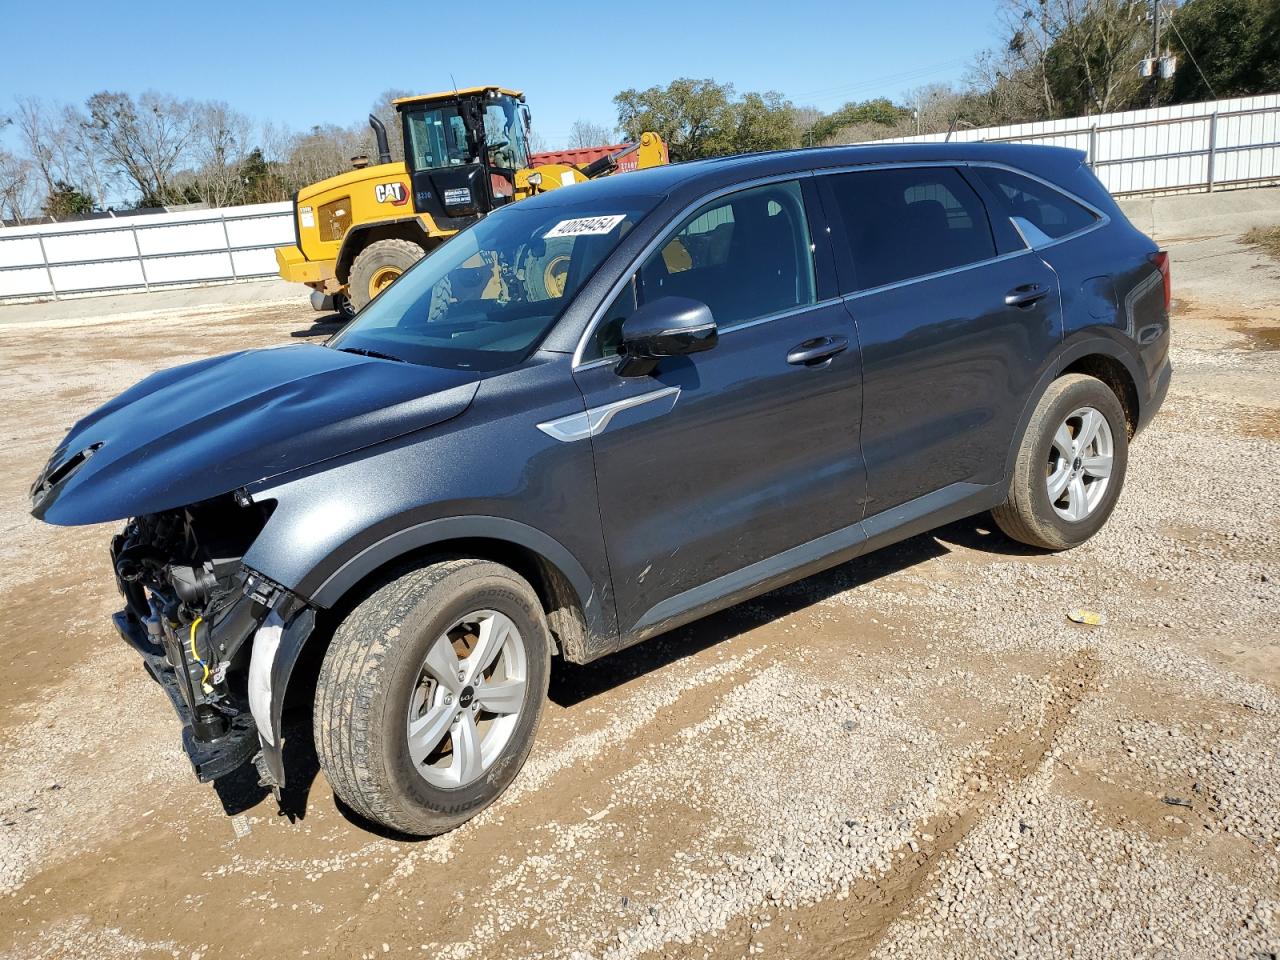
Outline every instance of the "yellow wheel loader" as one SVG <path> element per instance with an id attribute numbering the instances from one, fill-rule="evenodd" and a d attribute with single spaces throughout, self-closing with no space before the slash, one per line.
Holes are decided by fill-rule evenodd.
<path id="1" fill-rule="evenodd" d="M 281 278 L 311 286 L 313 306 L 352 315 L 431 249 L 492 210 L 532 195 L 612 173 L 619 169 L 656 166 L 667 162 L 667 147 L 656 133 L 644 133 L 638 142 L 601 155 L 589 163 L 541 162 L 528 151 L 530 115 L 523 92 L 489 85 L 395 100 L 402 126 L 405 162 L 392 162 L 385 126 L 370 115 L 379 153 L 379 164 L 362 166 L 300 189 L 294 201 L 296 244 L 275 250 Z M 539 271 L 540 281 L 552 296 L 563 283 L 564 260 L 550 244 L 543 260 L 530 266 Z"/>

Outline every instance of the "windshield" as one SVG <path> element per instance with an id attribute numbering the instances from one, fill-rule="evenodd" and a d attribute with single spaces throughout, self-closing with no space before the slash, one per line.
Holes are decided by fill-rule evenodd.
<path id="1" fill-rule="evenodd" d="M 469 151 L 464 123 L 457 106 L 450 106 L 415 110 L 408 113 L 408 124 L 412 169 L 419 170 L 461 165 L 475 161 Z"/>
<path id="2" fill-rule="evenodd" d="M 607 206 L 576 204 L 530 207 L 520 204 L 493 214 L 449 240 L 401 276 L 328 343 L 332 348 L 421 364 L 459 369 L 494 370 L 520 362 L 531 352 L 603 260 L 656 203 L 657 198 L 630 198 Z"/>
<path id="3" fill-rule="evenodd" d="M 413 170 L 426 170 L 478 162 L 468 143 L 465 122 L 456 103 L 437 107 L 406 109 L 409 138 L 408 157 Z M 488 146 L 490 165 L 503 169 L 516 170 L 529 166 L 528 135 L 522 109 L 516 100 L 505 95 L 483 100 L 484 133 Z"/>
<path id="4" fill-rule="evenodd" d="M 517 170 L 528 167 L 527 134 L 523 121 L 523 115 L 518 105 L 512 98 L 503 96 L 486 102 L 484 112 L 485 136 L 489 147 L 490 161 L 493 166 L 504 169 Z"/>

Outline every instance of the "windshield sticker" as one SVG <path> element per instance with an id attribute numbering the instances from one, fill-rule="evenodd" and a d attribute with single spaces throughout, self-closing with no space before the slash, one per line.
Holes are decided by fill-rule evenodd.
<path id="1" fill-rule="evenodd" d="M 589 235 L 601 235 L 608 234 L 625 219 L 626 214 L 616 214 L 563 220 L 544 235 L 543 239 Z"/>

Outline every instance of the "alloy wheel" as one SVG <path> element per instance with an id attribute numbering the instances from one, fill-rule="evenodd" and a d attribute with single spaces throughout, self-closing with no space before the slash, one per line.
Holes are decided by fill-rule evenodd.
<path id="1" fill-rule="evenodd" d="M 433 642 L 417 675 L 406 721 L 406 738 L 415 769 L 430 785 L 450 789 L 464 787 L 478 780 L 499 756 L 514 732 L 524 702 L 528 663 L 524 640 L 512 620 L 498 611 L 482 610 L 465 615 Z"/>
<path id="2" fill-rule="evenodd" d="M 1046 484 L 1049 500 L 1057 514 L 1067 521 L 1078 522 L 1087 518 L 1101 504 L 1109 485 L 1114 459 L 1114 440 L 1110 425 L 1102 413 L 1092 407 L 1081 407 L 1072 411 L 1059 426 L 1053 437 L 1046 466 Z"/>

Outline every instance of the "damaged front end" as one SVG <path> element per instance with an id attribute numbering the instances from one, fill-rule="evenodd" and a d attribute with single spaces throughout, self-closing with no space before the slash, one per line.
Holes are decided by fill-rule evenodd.
<path id="1" fill-rule="evenodd" d="M 148 673 L 163 687 L 183 723 L 182 741 L 200 781 L 214 781 L 255 758 L 263 783 L 278 790 L 284 784 L 280 731 L 281 698 L 272 694 L 284 685 L 272 675 L 278 649 L 284 644 L 296 648 L 314 626 L 314 612 L 302 599 L 245 566 L 241 559 L 269 519 L 272 503 L 254 503 L 244 493 L 237 493 L 175 510 L 135 518 L 112 540 L 111 557 L 118 585 L 127 607 L 112 617 L 118 632 L 143 658 Z"/>

